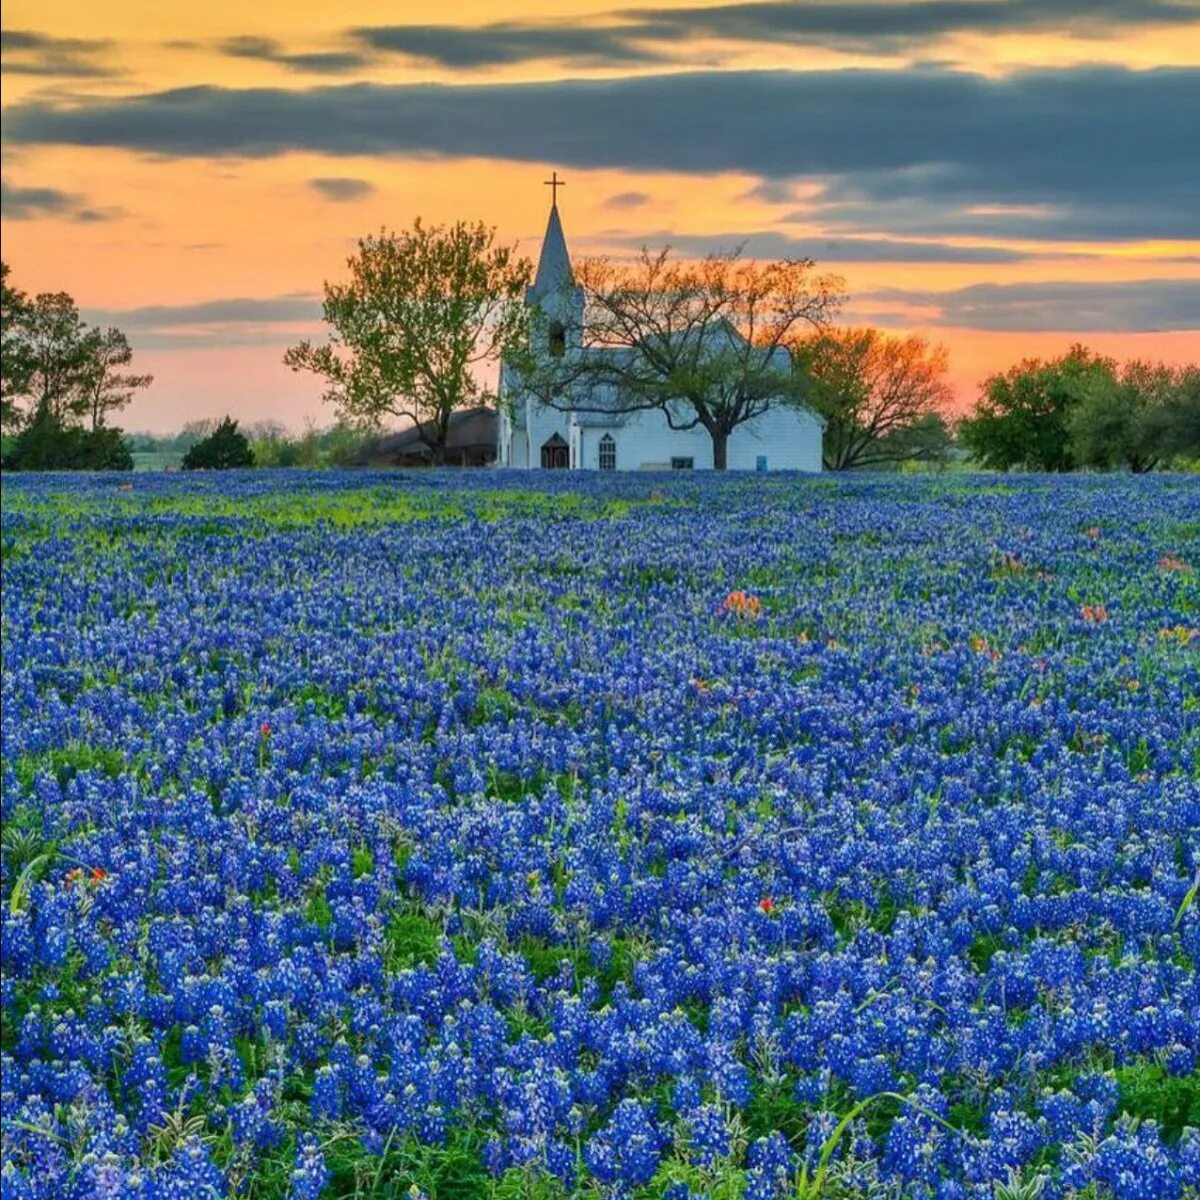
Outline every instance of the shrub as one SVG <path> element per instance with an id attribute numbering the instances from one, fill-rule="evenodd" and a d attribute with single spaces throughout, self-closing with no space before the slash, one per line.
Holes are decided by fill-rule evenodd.
<path id="1" fill-rule="evenodd" d="M 65 425 L 48 409 L 42 409 L 6 448 L 3 463 L 5 468 L 15 470 L 105 470 L 128 471 L 133 469 L 133 460 L 121 430 L 102 426 L 91 430 Z"/>
<path id="2" fill-rule="evenodd" d="M 226 469 L 255 466 L 255 458 L 248 439 L 239 431 L 237 422 L 226 416 L 213 432 L 190 448 L 182 460 L 184 470 L 207 469 Z"/>

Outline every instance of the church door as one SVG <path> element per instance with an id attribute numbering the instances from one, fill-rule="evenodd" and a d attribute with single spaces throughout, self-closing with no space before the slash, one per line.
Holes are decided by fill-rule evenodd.
<path id="1" fill-rule="evenodd" d="M 567 442 L 556 432 L 541 446 L 541 468 L 546 469 L 565 469 L 569 467 L 569 448 Z"/>

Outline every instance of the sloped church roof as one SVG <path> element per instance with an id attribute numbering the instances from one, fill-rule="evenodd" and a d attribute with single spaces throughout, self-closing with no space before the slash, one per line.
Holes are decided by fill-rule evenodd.
<path id="1" fill-rule="evenodd" d="M 533 300 L 548 297 L 574 284 L 574 276 L 557 205 L 553 203 L 551 208 L 534 282 L 530 295 Z"/>

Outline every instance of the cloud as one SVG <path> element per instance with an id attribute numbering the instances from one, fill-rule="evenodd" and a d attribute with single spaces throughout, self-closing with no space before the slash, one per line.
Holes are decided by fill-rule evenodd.
<path id="1" fill-rule="evenodd" d="M 3 56 L 3 73 L 13 75 L 80 78 L 103 78 L 119 74 L 112 68 L 96 61 L 96 57 L 110 51 L 112 44 L 109 40 L 60 38 L 30 30 L 0 29 L 0 52 Z"/>
<path id="2" fill-rule="evenodd" d="M 990 206 L 1050 208 L 1066 224 L 1054 227 L 1038 216 L 1004 217 L 1006 236 L 1058 237 L 1066 227 L 1129 238 L 1188 238 L 1200 235 L 1188 116 L 1200 103 L 1200 67 L 1145 70 L 1096 67 L 1065 70 L 1031 70 L 997 80 L 954 70 L 716 71 L 584 80 L 464 85 L 361 83 L 303 89 L 195 87 L 129 97 L 63 102 L 35 98 L 5 111 L 9 143 L 120 147 L 170 156 L 272 156 L 295 150 L 340 155 L 484 157 L 567 166 L 709 174 L 740 172 L 771 180 L 809 180 L 825 188 L 815 214 L 842 229 L 881 235 L 943 233 L 942 216 Z M 996 227 L 971 221 L 967 233 Z"/>
<path id="3" fill-rule="evenodd" d="M 352 37 L 376 51 L 402 54 L 410 58 L 450 68 L 466 70 L 548 60 L 587 66 L 633 65 L 668 61 L 666 54 L 641 46 L 637 27 L 567 26 L 560 23 L 541 25 L 530 23 L 502 22 L 479 26 L 441 25 L 403 25 L 359 28 L 349 31 Z"/>
<path id="4" fill-rule="evenodd" d="M 232 297 L 179 305 L 156 305 L 116 310 L 81 310 L 84 319 L 99 326 L 115 326 L 128 332 L 139 349 L 166 350 L 245 346 L 286 346 L 296 340 L 295 325 L 308 325 L 315 332 L 323 314 L 320 297 L 305 293 L 289 293 L 271 297 Z"/>
<path id="5" fill-rule="evenodd" d="M 235 297 L 178 305 L 153 305 L 129 309 L 97 311 L 90 314 L 89 319 L 96 323 L 117 325 L 130 328 L 177 328 L 206 325 L 292 322 L 319 319 L 322 311 L 320 297 L 306 293 L 288 293 L 279 296 L 260 298 Z"/>
<path id="6" fill-rule="evenodd" d="M 632 248 L 665 244 L 684 255 L 706 255 L 744 246 L 746 257 L 764 259 L 811 257 L 822 263 L 883 262 L 992 264 L 1012 263 L 1051 256 L 1045 253 L 1028 252 L 1001 247 L 981 246 L 957 246 L 934 240 L 901 240 L 879 237 L 831 238 L 821 233 L 793 236 L 776 231 L 764 231 L 710 235 L 690 235 L 660 231 L 647 234 L 609 237 L 604 240 Z"/>
<path id="7" fill-rule="evenodd" d="M 50 187 L 21 187 L 12 185 L 6 181 L 0 181 L 0 211 L 6 219 L 17 221 L 50 218 L 62 218 L 84 223 L 91 223 L 113 219 L 121 214 L 116 208 L 106 210 L 93 207 L 80 195 Z"/>
<path id="8" fill-rule="evenodd" d="M 889 3 L 878 0 L 831 0 L 798 4 L 791 0 L 769 0 L 765 2 L 681 8 L 634 8 L 618 13 L 645 37 L 657 39 L 707 38 L 725 41 L 815 46 L 855 53 L 888 53 L 902 51 L 948 35 L 1050 30 L 1091 37 L 1149 25 L 1185 25 L 1200 22 L 1200 4 L 1193 0 L 925 0 L 915 3 Z"/>
<path id="9" fill-rule="evenodd" d="M 604 207 L 612 209 L 629 209 L 639 207 L 649 202 L 651 198 L 648 193 L 637 191 L 626 191 L 609 196 L 604 202 Z"/>
<path id="10" fill-rule="evenodd" d="M 321 74 L 340 74 L 359 69 L 369 64 L 371 58 L 357 51 L 298 52 L 288 51 L 275 39 L 253 36 L 238 36 L 221 40 L 218 44 L 218 49 L 227 56 L 268 62 L 295 71 L 303 71 Z"/>
<path id="11" fill-rule="evenodd" d="M 308 184 L 325 198 L 334 202 L 346 202 L 359 199 L 376 191 L 376 186 L 367 180 L 350 177 L 317 177 L 308 180 Z"/>
<path id="12" fill-rule="evenodd" d="M 795 0 L 761 0 L 757 2 L 685 7 L 641 7 L 598 13 L 580 25 L 566 27 L 560 22 L 497 22 L 480 26 L 440 24 L 400 25 L 356 28 L 348 35 L 375 51 L 397 53 L 446 68 L 470 70 L 549 60 L 580 65 L 608 67 L 666 61 L 678 56 L 682 47 L 702 39 L 730 44 L 812 46 L 858 54 L 904 53 L 950 35 L 1051 31 L 1091 38 L 1114 35 L 1129 27 L 1182 26 L 1200 23 L 1200 4 L 1195 0 L 930 0 L 903 4 L 874 0 L 827 0 L 799 3 Z"/>
<path id="13" fill-rule="evenodd" d="M 920 324 L 1009 332 L 1049 331 L 1062 332 L 1151 332 L 1200 330 L 1200 280 L 1147 280 L 1103 282 L 1048 281 L 1011 284 L 979 284 L 945 292 L 885 288 L 855 297 L 856 316 L 894 325 L 912 325 L 912 317 L 903 310 L 914 307 L 933 309 L 937 315 L 922 317 Z"/>

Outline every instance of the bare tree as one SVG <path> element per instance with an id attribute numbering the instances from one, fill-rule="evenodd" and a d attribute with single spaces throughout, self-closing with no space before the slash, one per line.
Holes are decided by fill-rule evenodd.
<path id="1" fill-rule="evenodd" d="M 827 469 L 838 470 L 884 465 L 922 457 L 928 452 L 927 423 L 951 400 L 952 392 L 946 380 L 948 361 L 946 349 L 919 336 L 889 336 L 874 328 L 825 329 L 795 344 L 796 368 L 807 377 L 811 402 L 825 416 L 824 463 Z"/>
<path id="2" fill-rule="evenodd" d="M 529 316 L 522 299 L 532 271 L 529 260 L 517 257 L 514 248 L 494 246 L 495 231 L 482 223 L 424 227 L 418 219 L 410 231 L 364 238 L 348 261 L 350 281 L 325 284 L 324 316 L 331 328 L 329 343 L 317 347 L 307 340 L 288 350 L 283 361 L 294 370 L 310 370 L 327 380 L 326 399 L 336 404 L 341 417 L 357 424 L 377 425 L 386 415 L 411 419 L 436 463 L 443 462 L 453 411 L 494 397 L 478 371 L 525 340 Z"/>
<path id="3" fill-rule="evenodd" d="M 791 259 L 762 264 L 743 259 L 741 250 L 716 254 L 696 263 L 673 260 L 669 248 L 655 254 L 645 249 L 632 265 L 599 258 L 583 262 L 576 278 L 586 296 L 581 330 L 567 343 L 582 347 L 542 362 L 521 362 L 521 373 L 540 400 L 554 408 L 577 411 L 660 411 L 672 430 L 704 429 L 712 440 L 714 468 L 726 469 L 728 438 L 737 427 L 782 404 L 799 404 L 803 397 L 787 346 L 805 331 L 825 325 L 839 305 L 844 285 L 837 276 L 817 274 L 811 259 Z"/>

